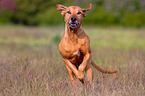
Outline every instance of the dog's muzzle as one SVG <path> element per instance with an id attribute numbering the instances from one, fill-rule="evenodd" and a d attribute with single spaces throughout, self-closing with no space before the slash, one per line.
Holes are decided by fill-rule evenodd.
<path id="1" fill-rule="evenodd" d="M 75 28 L 79 25 L 79 23 L 76 17 L 71 17 L 71 18 L 68 22 L 68 23 L 70 27 L 70 28 L 74 29 Z"/>

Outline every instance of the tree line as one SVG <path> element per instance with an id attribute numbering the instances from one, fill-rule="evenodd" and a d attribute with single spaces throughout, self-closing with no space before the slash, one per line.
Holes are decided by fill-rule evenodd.
<path id="1" fill-rule="evenodd" d="M 143 26 L 145 25 L 145 0 L 0 0 L 0 24 L 6 24 L 10 23 L 14 24 L 33 25 L 33 26 L 40 25 L 57 25 L 62 24 L 63 18 L 59 12 L 55 9 L 56 4 L 62 4 L 68 6 L 72 5 L 76 5 L 81 7 L 83 8 L 87 8 L 90 2 L 91 4 L 92 2 L 92 10 L 88 12 L 86 17 L 84 19 L 84 24 L 86 25 L 90 25 L 109 26 L 115 25 L 128 26 L 134 26 L 138 27 Z"/>

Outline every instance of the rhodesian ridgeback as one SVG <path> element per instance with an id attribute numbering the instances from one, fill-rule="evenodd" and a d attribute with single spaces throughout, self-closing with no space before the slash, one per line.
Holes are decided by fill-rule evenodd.
<path id="1" fill-rule="evenodd" d="M 84 72 L 88 73 L 87 74 L 87 79 L 91 84 L 92 80 L 92 70 L 90 66 L 92 65 L 98 70 L 103 73 L 115 73 L 118 71 L 105 71 L 95 64 L 92 60 L 92 56 L 90 46 L 90 40 L 86 33 L 84 31 L 82 27 L 83 16 L 84 18 L 86 15 L 86 11 L 88 11 L 91 9 L 92 5 L 90 3 L 89 6 L 87 9 L 81 9 L 80 7 L 76 6 L 70 6 L 68 7 L 58 4 L 57 3 L 56 8 L 57 10 L 61 11 L 61 15 L 64 16 L 65 16 L 65 18 L 64 20 L 66 24 L 65 25 L 65 30 L 63 36 L 59 45 L 59 51 L 62 56 L 65 63 L 70 76 L 70 78 L 73 82 L 74 84 L 76 81 L 76 76 L 83 84 L 84 82 Z"/>

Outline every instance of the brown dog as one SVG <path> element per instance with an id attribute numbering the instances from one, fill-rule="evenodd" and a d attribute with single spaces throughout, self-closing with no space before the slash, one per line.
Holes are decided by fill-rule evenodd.
<path id="1" fill-rule="evenodd" d="M 56 4 L 56 9 L 61 11 L 62 16 L 65 16 L 65 23 L 66 23 L 65 27 L 65 31 L 62 38 L 60 43 L 59 46 L 59 51 L 62 56 L 68 70 L 70 77 L 71 81 L 72 80 L 74 84 L 76 79 L 75 76 L 83 83 L 84 76 L 84 72 L 85 70 L 87 74 L 87 78 L 90 82 L 91 84 L 92 78 L 92 73 L 91 64 L 97 69 L 102 72 L 105 73 L 115 73 L 118 71 L 105 71 L 96 65 L 92 60 L 92 58 L 90 46 L 90 40 L 89 38 L 83 30 L 82 25 L 83 17 L 87 16 L 86 15 L 86 11 L 90 10 L 92 6 L 91 3 L 87 9 L 81 9 L 80 7 L 76 6 L 71 6 L 67 7 L 59 4 L 57 6 Z"/>

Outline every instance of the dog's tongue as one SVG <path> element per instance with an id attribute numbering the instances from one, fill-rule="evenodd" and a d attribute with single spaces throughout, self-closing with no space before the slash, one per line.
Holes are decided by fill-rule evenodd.
<path id="1" fill-rule="evenodd" d="M 71 26 L 75 27 L 77 25 L 75 24 L 71 24 Z"/>
<path id="2" fill-rule="evenodd" d="M 74 29 L 73 28 L 77 27 L 79 23 L 78 24 L 76 23 L 69 23 L 68 21 L 68 23 L 70 27 L 70 28 Z"/>

